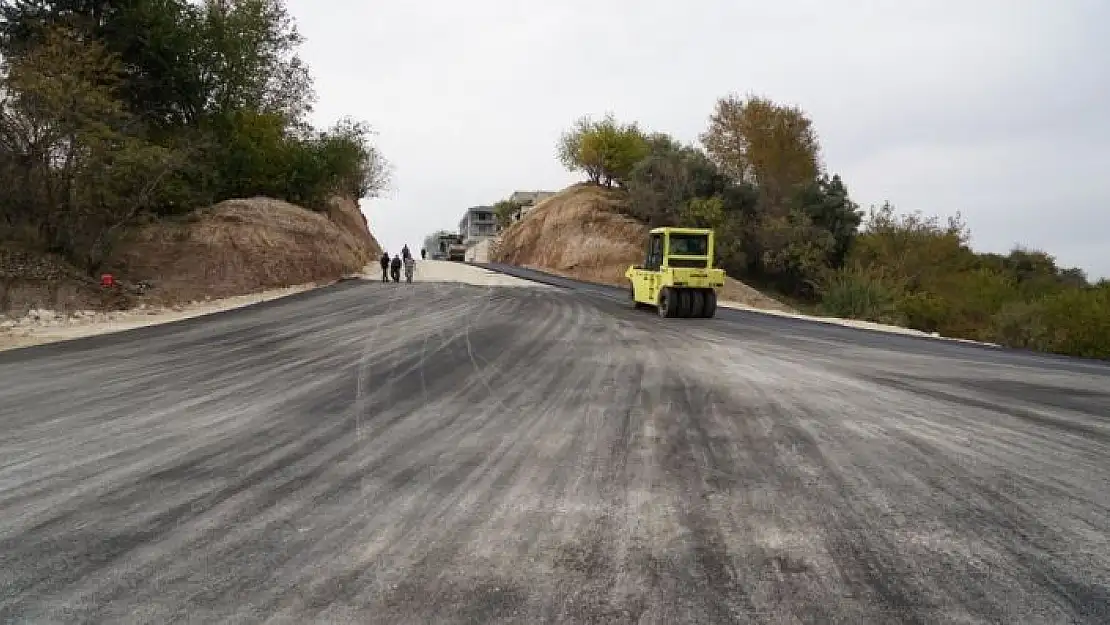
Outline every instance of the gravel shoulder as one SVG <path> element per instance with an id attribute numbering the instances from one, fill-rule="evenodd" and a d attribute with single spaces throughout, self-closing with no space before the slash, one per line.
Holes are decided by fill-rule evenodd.
<path id="1" fill-rule="evenodd" d="M 0 317 L 0 351 L 11 349 L 105 334 L 169 323 L 236 309 L 290 296 L 328 285 L 310 283 L 283 288 L 272 289 L 246 295 L 208 300 L 172 307 L 147 307 L 111 312 L 83 311 L 67 314 L 46 310 L 34 310 L 24 318 L 4 320 Z M 418 261 L 415 280 L 419 282 L 450 282 L 480 286 L 508 286 L 542 288 L 550 287 L 470 265 L 440 261 Z M 368 267 L 359 278 L 371 280 L 381 280 L 378 265 Z"/>
<path id="2" fill-rule="evenodd" d="M 821 325 L 781 319 L 790 332 L 717 320 L 664 321 L 611 300 L 563 290 L 454 284 L 429 280 L 412 285 L 356 280 L 229 313 L 130 332 L 112 340 L 79 341 L 0 353 L 0 622 L 372 622 L 843 623 L 1106 623 L 1110 613 L 1110 366 L 1044 367 L 1043 362 L 952 343 L 944 352 L 866 342 L 862 332 L 820 333 Z"/>
<path id="3" fill-rule="evenodd" d="M 754 307 L 731 301 L 721 301 L 718 306 L 754 313 L 823 323 L 868 330 L 919 337 L 974 344 L 985 346 L 997 347 L 997 344 L 943 336 L 934 332 L 926 332 L 910 328 L 855 319 L 807 315 L 799 313 Z"/>
<path id="4" fill-rule="evenodd" d="M 8 320 L 0 324 L 0 351 L 16 348 L 107 334 L 179 321 L 266 302 L 311 290 L 320 286 L 313 283 L 271 290 L 245 295 L 198 302 L 169 308 L 143 306 L 135 309 L 116 311 L 77 311 L 68 315 L 49 310 L 33 310 L 24 318 Z"/>

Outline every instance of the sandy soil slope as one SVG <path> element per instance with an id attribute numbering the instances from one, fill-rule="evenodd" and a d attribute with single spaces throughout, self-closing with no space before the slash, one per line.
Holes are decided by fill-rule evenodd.
<path id="1" fill-rule="evenodd" d="M 184 217 L 146 224 L 125 236 L 104 271 L 130 283 L 146 281 L 154 287 L 141 297 L 125 289 L 107 291 L 59 258 L 16 247 L 0 246 L 0 350 L 160 324 L 252 304 L 303 291 L 357 272 L 381 250 L 356 202 L 334 198 L 325 212 L 314 212 L 266 197 L 227 201 Z"/>
<path id="2" fill-rule="evenodd" d="M 107 269 L 135 281 L 148 281 L 154 285 L 153 296 L 168 304 L 241 295 L 300 284 L 328 282 L 358 271 L 382 253 L 355 203 L 335 200 L 327 213 L 315 212 L 284 202 L 267 198 L 252 198 L 223 202 L 210 208 L 197 211 L 179 220 L 158 222 L 135 230 L 120 246 Z"/>

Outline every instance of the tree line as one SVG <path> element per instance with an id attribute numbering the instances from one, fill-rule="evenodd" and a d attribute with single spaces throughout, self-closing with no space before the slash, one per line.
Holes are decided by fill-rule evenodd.
<path id="1" fill-rule="evenodd" d="M 0 199 L 0 228 L 8 237 L 64 256 L 78 266 L 93 272 L 104 261 L 119 231 L 145 216 L 168 217 L 229 198 L 266 195 L 321 211 L 333 195 L 357 198 L 377 195 L 388 183 L 389 165 L 371 142 L 373 134 L 368 124 L 348 118 L 323 131 L 307 122 L 315 97 L 308 69 L 295 52 L 303 40 L 281 0 L 0 0 L 0 183 L 8 190 Z"/>
<path id="2" fill-rule="evenodd" d="M 682 142 L 665 133 L 646 131 L 636 123 L 620 122 L 611 113 L 600 119 L 581 117 L 561 136 L 555 153 L 565 167 L 626 196 L 625 213 L 651 226 L 671 225 L 714 228 L 718 235 L 717 263 L 733 276 L 781 295 L 799 306 L 830 315 L 890 323 L 945 335 L 1084 357 L 1110 358 L 1110 280 L 1091 284 L 1081 269 L 1059 267 L 1049 253 L 1018 247 L 1005 255 L 974 252 L 970 246 L 970 234 L 960 215 L 946 221 L 919 213 L 900 214 L 889 202 L 864 212 L 852 199 L 841 176 L 827 169 L 813 122 L 799 107 L 781 104 L 761 96 L 732 94 L 718 100 L 696 145 Z"/>

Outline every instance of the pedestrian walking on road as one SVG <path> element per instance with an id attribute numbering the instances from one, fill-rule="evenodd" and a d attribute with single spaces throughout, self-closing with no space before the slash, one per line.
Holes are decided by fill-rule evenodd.
<path id="1" fill-rule="evenodd" d="M 382 272 L 382 282 L 388 282 L 388 273 L 390 262 L 390 258 L 387 252 L 383 252 L 383 253 L 380 259 L 380 264 Z"/>
<path id="2" fill-rule="evenodd" d="M 406 283 L 412 283 L 413 279 L 415 263 L 414 259 L 411 255 L 404 260 L 404 267 L 406 279 Z"/>
<path id="3" fill-rule="evenodd" d="M 411 253 L 409 249 L 406 244 L 402 247 L 401 256 L 404 261 L 411 258 Z"/>
<path id="4" fill-rule="evenodd" d="M 427 252 L 425 248 L 422 248 L 421 251 L 421 255 L 423 261 L 424 259 L 425 261 Z"/>
<path id="5" fill-rule="evenodd" d="M 390 264 L 390 271 L 392 278 L 395 283 L 400 282 L 400 278 L 402 265 L 402 261 L 399 255 L 398 256 L 394 256 Z"/>

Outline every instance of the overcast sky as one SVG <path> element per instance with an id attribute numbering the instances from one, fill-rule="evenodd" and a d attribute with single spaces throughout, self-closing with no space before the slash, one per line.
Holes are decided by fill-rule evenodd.
<path id="1" fill-rule="evenodd" d="M 717 97 L 752 92 L 802 107 L 815 121 L 828 171 L 842 174 L 854 199 L 864 207 L 889 199 L 897 208 L 946 215 L 961 211 L 970 225 L 976 249 L 1005 252 L 1017 243 L 1047 250 L 1063 265 L 1084 267 L 1091 276 L 1110 276 L 1110 3 L 1106 0 L 763 0 L 688 0 L 431 1 L 287 0 L 306 40 L 301 53 L 313 70 L 319 99 L 313 119 L 324 126 L 347 114 L 366 120 L 379 131 L 378 144 L 395 166 L 394 190 L 382 199 L 362 202 L 374 233 L 391 253 L 405 243 L 417 250 L 425 235 L 439 228 L 454 229 L 467 205 L 491 204 L 515 190 L 558 189 L 578 180 L 555 161 L 554 148 L 560 133 L 581 115 L 611 113 L 692 142 L 704 129 Z"/>

